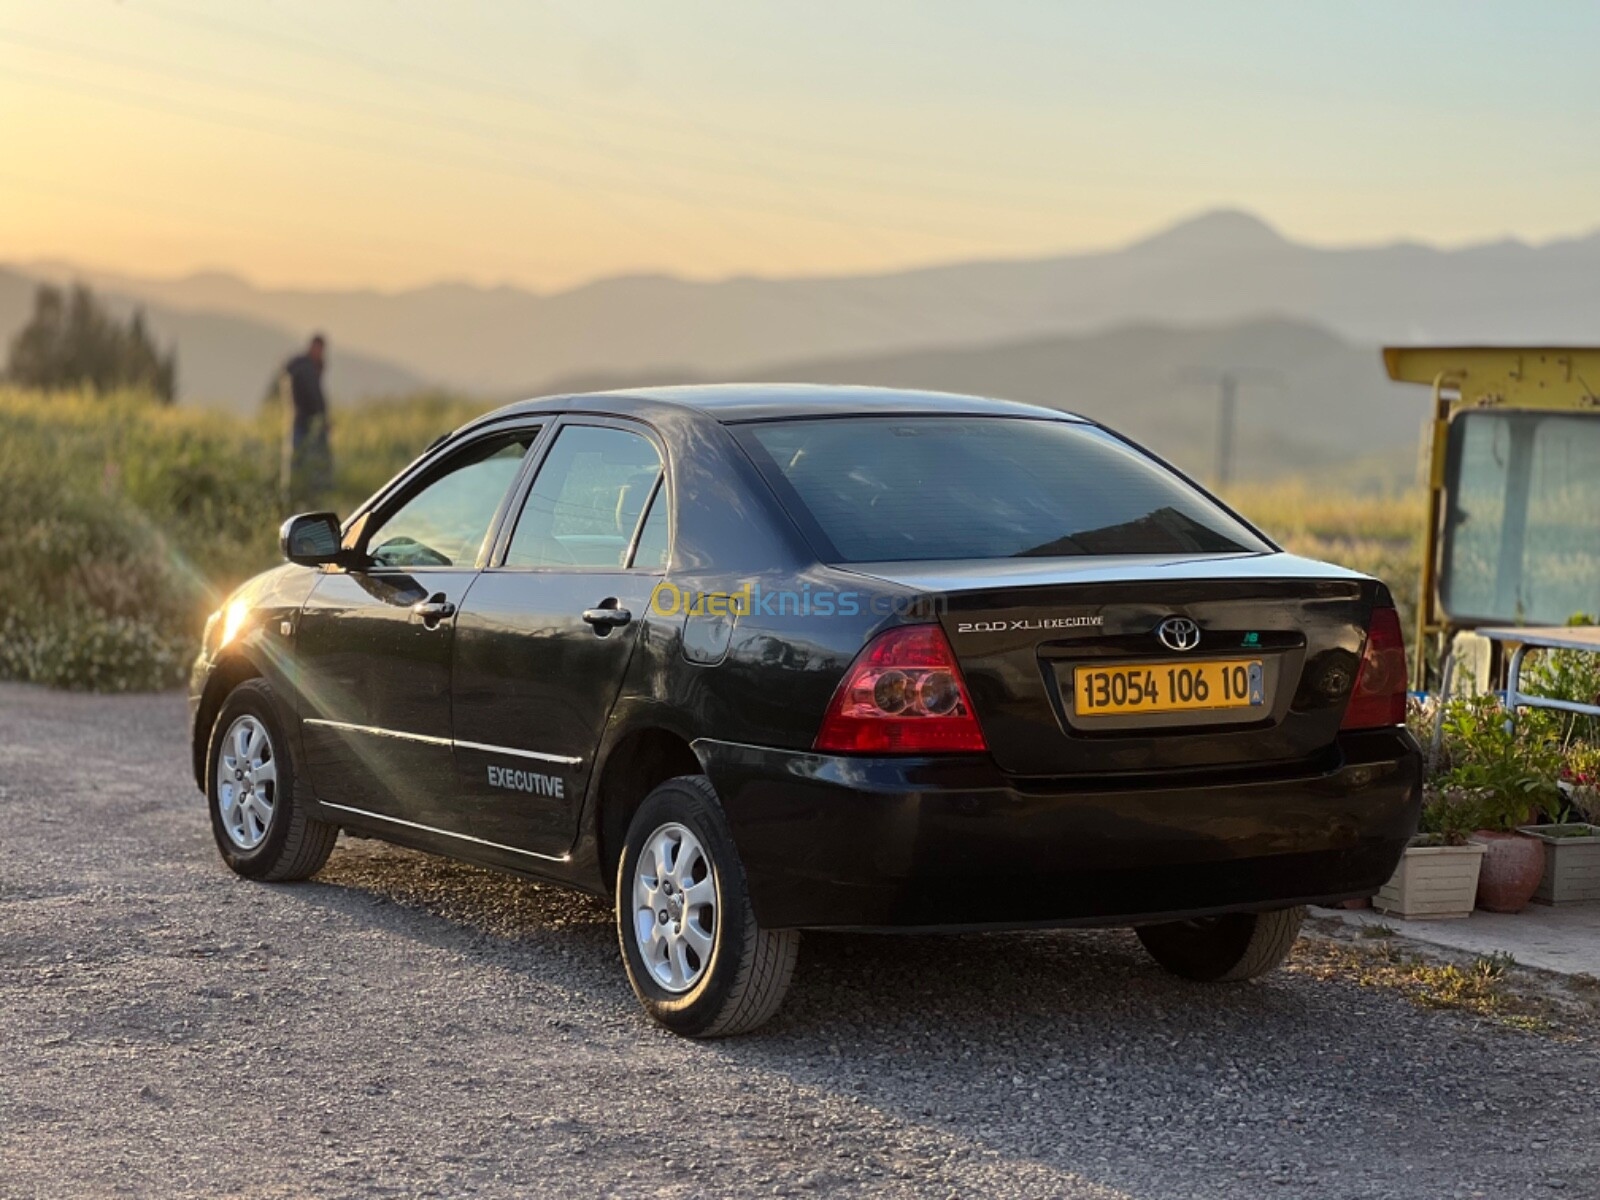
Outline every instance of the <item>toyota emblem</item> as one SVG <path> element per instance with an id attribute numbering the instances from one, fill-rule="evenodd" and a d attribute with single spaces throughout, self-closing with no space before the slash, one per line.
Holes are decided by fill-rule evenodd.
<path id="1" fill-rule="evenodd" d="M 1156 632 L 1161 642 L 1170 649 L 1176 651 L 1186 651 L 1194 649 L 1200 642 L 1200 628 L 1192 619 L 1174 616 L 1165 619 L 1158 626 Z"/>

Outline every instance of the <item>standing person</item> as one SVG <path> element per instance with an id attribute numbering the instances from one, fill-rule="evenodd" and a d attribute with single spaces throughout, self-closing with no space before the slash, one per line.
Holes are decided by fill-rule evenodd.
<path id="1" fill-rule="evenodd" d="M 292 408 L 287 477 L 287 494 L 294 503 L 316 508 L 331 488 L 333 464 L 329 439 L 330 424 L 322 382 L 326 359 L 326 339 L 319 333 L 312 337 L 306 351 L 289 360 L 284 369 L 289 388 Z"/>

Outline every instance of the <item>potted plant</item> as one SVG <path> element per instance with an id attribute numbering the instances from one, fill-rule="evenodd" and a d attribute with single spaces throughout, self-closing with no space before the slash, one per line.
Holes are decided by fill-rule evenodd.
<path id="1" fill-rule="evenodd" d="M 1530 901 L 1544 873 L 1544 843 L 1518 832 L 1519 827 L 1530 823 L 1537 812 L 1550 810 L 1560 797 L 1557 780 L 1561 767 L 1561 750 L 1537 720 L 1513 721 L 1492 697 L 1483 696 L 1450 702 L 1443 724 L 1452 746 L 1452 765 L 1439 781 L 1444 790 L 1469 792 L 1476 796 L 1479 826 L 1470 840 L 1486 848 L 1478 878 L 1477 907 L 1496 912 L 1520 912 Z"/>
<path id="2" fill-rule="evenodd" d="M 1541 841 L 1545 847 L 1544 870 L 1532 899 L 1547 904 L 1560 904 L 1600 900 L 1600 825 L 1594 822 L 1600 812 L 1600 788 L 1575 755 L 1562 782 L 1564 806 L 1552 814 L 1555 819 L 1544 824 L 1520 826 L 1519 831 Z"/>
<path id="3" fill-rule="evenodd" d="M 1490 912 L 1519 913 L 1531 902 L 1543 876 L 1545 868 L 1545 848 L 1542 840 L 1520 833 L 1520 823 L 1531 819 L 1528 808 L 1512 808 L 1498 819 L 1508 827 L 1480 829 L 1473 834 L 1472 842 L 1484 846 L 1486 851 L 1480 871 L 1476 901 L 1478 907 Z"/>
<path id="4" fill-rule="evenodd" d="M 1409 919 L 1465 918 L 1471 914 L 1476 896 L 1480 866 L 1486 851 L 1485 845 L 1469 842 L 1469 834 L 1478 824 L 1478 807 L 1482 797 L 1465 790 L 1446 791 L 1426 788 L 1418 835 L 1412 839 L 1395 871 L 1372 900 L 1376 910 Z"/>
<path id="5" fill-rule="evenodd" d="M 1408 729 L 1423 747 L 1428 747 L 1431 742 L 1436 705 L 1439 701 L 1432 697 L 1420 698 L 1413 696 L 1407 700 L 1406 721 Z M 1370 908 L 1374 903 L 1374 896 L 1343 900 L 1337 906 L 1347 910 L 1358 910 Z M 1443 745 L 1440 752 L 1441 769 L 1448 767 L 1448 745 Z"/>

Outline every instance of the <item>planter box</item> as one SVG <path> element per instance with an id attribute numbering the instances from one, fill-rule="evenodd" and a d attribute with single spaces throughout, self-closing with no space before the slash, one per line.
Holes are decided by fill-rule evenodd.
<path id="1" fill-rule="evenodd" d="M 1548 904 L 1561 904 L 1588 901 L 1600 901 L 1600 826 L 1587 825 L 1588 834 L 1584 836 L 1555 836 L 1551 832 L 1561 826 L 1524 826 L 1518 831 L 1542 841 L 1547 849 L 1543 877 L 1534 896 L 1535 901 Z"/>
<path id="2" fill-rule="evenodd" d="M 1409 919 L 1467 918 L 1474 909 L 1479 871 L 1486 848 L 1480 843 L 1458 846 L 1419 846 L 1407 848 L 1395 872 L 1372 899 L 1375 910 Z"/>

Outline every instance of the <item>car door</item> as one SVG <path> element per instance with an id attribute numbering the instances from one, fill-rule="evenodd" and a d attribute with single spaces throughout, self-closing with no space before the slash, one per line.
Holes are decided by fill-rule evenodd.
<path id="1" fill-rule="evenodd" d="M 635 422 L 570 417 L 557 425 L 502 537 L 497 559 L 480 577 L 458 612 L 455 649 L 453 725 L 460 791 L 472 803 L 475 835 L 488 842 L 557 858 L 571 847 L 596 748 L 668 554 L 670 499 L 662 448 L 651 431 Z"/>
<path id="2" fill-rule="evenodd" d="M 317 795 L 331 806 L 393 822 L 464 834 L 468 819 L 454 799 L 450 690 L 455 614 L 469 591 L 538 429 L 520 428 L 480 437 L 447 452 L 371 510 L 355 537 L 369 564 L 361 570 L 327 569 L 301 612 L 295 641 L 306 766 Z"/>

